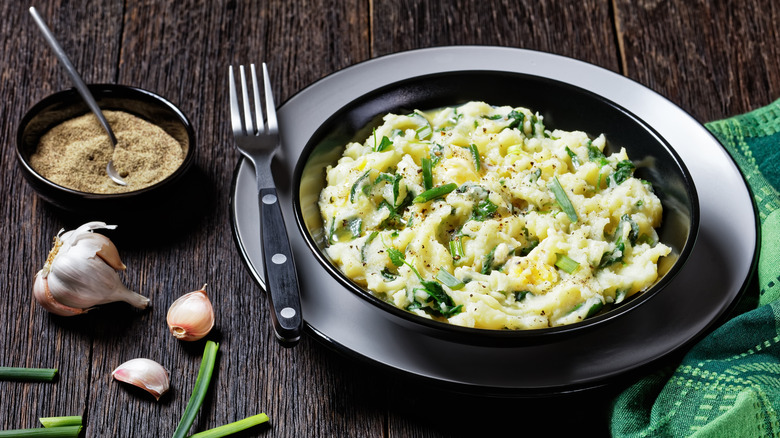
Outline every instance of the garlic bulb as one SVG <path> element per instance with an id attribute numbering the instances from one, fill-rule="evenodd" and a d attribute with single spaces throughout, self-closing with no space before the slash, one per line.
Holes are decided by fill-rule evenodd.
<path id="1" fill-rule="evenodd" d="M 107 225 L 102 222 L 90 222 L 65 233 L 63 229 L 54 239 L 54 247 L 50 252 L 43 268 L 35 276 L 33 287 L 33 294 L 38 303 L 50 312 L 60 315 L 69 316 L 84 313 L 98 305 L 119 301 L 124 301 L 138 308 L 146 308 L 149 304 L 149 299 L 126 288 L 122 283 L 117 271 L 126 269 L 121 261 L 116 246 L 105 236 L 91 232 L 96 229 L 115 229 L 116 225 Z"/>
<path id="2" fill-rule="evenodd" d="M 136 358 L 125 362 L 115 369 L 112 373 L 112 377 L 119 381 L 134 385 L 147 391 L 153 395 L 158 400 L 169 388 L 169 373 L 162 365 L 152 360 L 144 358 Z"/>
<path id="3" fill-rule="evenodd" d="M 193 341 L 201 339 L 209 333 L 214 325 L 214 313 L 212 305 L 206 293 L 204 285 L 201 289 L 184 295 L 175 300 L 169 309 L 167 316 L 167 322 L 171 333 L 178 339 L 185 341 Z"/>

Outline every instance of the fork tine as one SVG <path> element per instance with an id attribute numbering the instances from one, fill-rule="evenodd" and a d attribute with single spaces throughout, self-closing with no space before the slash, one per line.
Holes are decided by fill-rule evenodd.
<path id="1" fill-rule="evenodd" d="M 266 102 L 266 107 L 268 128 L 268 132 L 275 135 L 278 131 L 278 126 L 272 90 L 270 80 L 266 63 L 263 61 L 262 68 L 263 66 L 264 87 Z"/>
<path id="2" fill-rule="evenodd" d="M 257 77 L 257 73 L 254 62 L 250 66 L 252 78 L 253 97 L 254 99 L 253 101 L 256 109 L 255 116 L 256 120 L 256 124 L 258 133 L 262 133 L 264 130 L 263 112 L 262 107 L 260 101 L 260 97 Z"/>
<path id="3" fill-rule="evenodd" d="M 253 125 L 251 108 L 248 93 L 248 89 L 245 70 L 244 66 L 240 64 L 239 68 L 240 72 L 240 76 L 242 88 L 242 95 L 244 114 L 245 125 L 246 135 L 255 135 L 256 133 Z"/>
<path id="4" fill-rule="evenodd" d="M 241 115 L 238 100 L 236 87 L 236 83 L 233 66 L 229 65 L 229 86 L 230 106 L 232 127 L 234 135 L 238 136 L 240 135 L 244 135 L 243 126 L 241 119 Z"/>

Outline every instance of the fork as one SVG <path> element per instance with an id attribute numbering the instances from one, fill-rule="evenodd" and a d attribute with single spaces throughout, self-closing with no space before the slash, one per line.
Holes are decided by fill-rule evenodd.
<path id="1" fill-rule="evenodd" d="M 298 280 L 296 270 L 276 188 L 271 171 L 271 164 L 274 154 L 281 146 L 276 111 L 266 64 L 262 63 L 266 112 L 267 117 L 264 121 L 255 65 L 250 64 L 254 109 L 254 117 L 250 102 L 245 66 L 240 65 L 241 101 L 243 105 L 243 118 L 237 92 L 233 66 L 229 66 L 229 85 L 232 128 L 237 148 L 255 167 L 260 212 L 261 242 L 266 293 L 271 305 L 271 314 L 275 336 L 283 346 L 294 346 L 300 338 L 302 329 L 302 318 Z"/>

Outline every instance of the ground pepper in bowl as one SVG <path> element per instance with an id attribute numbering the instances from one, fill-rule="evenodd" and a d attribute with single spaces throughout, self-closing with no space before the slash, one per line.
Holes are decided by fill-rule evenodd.
<path id="1" fill-rule="evenodd" d="M 89 193 L 107 194 L 128 192 L 142 189 L 161 181 L 174 172 L 183 162 L 185 153 L 180 143 L 158 126 L 139 117 L 123 111 L 108 111 L 103 112 L 117 139 L 116 148 L 112 148 L 109 138 L 93 114 L 89 113 L 66 121 L 54 127 L 42 136 L 35 152 L 30 158 L 30 165 L 43 177 L 57 184 L 71 189 Z M 105 168 L 112 155 L 116 169 L 128 184 L 124 186 L 116 184 L 107 176 Z"/>

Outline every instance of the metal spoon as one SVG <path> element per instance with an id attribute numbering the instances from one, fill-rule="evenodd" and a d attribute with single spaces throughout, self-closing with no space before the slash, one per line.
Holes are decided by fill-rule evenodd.
<path id="1" fill-rule="evenodd" d="M 116 147 L 117 141 L 115 136 L 100 108 L 86 85 L 55 38 L 50 30 L 38 13 L 34 7 L 30 7 L 29 11 L 37 25 L 41 30 L 47 42 L 63 65 L 66 71 L 72 80 L 78 92 L 98 119 L 100 123 L 107 133 L 113 147 Z M 107 164 L 106 171 L 109 177 L 117 184 L 124 186 L 128 184 L 121 177 L 116 170 L 111 158 Z"/>

